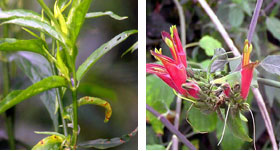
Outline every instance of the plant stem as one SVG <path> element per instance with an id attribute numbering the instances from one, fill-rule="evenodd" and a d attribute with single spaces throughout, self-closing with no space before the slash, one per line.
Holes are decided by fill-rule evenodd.
<path id="1" fill-rule="evenodd" d="M 198 0 L 198 1 L 201 5 L 212 21 L 216 26 L 218 30 L 226 42 L 228 46 L 231 50 L 233 52 L 234 56 L 239 57 L 240 55 L 240 53 L 233 43 L 231 39 L 221 23 L 215 14 L 209 6 L 205 0 Z M 265 105 L 264 101 L 260 92 L 258 88 L 253 88 L 252 86 L 252 90 L 257 102 L 264 120 L 265 122 L 266 127 L 271 140 L 274 151 L 278 149 L 274 134 L 273 129 L 270 118 Z"/>
<path id="2" fill-rule="evenodd" d="M 259 78 L 257 78 L 258 82 L 259 82 L 266 85 L 276 87 L 276 88 L 280 88 L 280 82 L 274 80 L 262 78 L 257 77 Z"/>
<path id="3" fill-rule="evenodd" d="M 180 118 L 181 110 L 181 106 L 182 102 L 181 98 L 177 97 L 176 102 L 176 112 L 174 124 L 175 129 L 178 130 L 179 128 Z M 174 150 L 178 150 L 179 143 L 178 139 L 174 134 L 172 137 L 172 143 L 173 141 L 172 145 L 172 149 Z"/>
<path id="4" fill-rule="evenodd" d="M 67 137 L 68 135 L 67 129 L 67 125 L 65 119 L 63 117 L 64 113 L 62 99 L 62 92 L 61 88 L 56 88 L 56 96 L 58 100 L 60 113 L 62 122 L 64 135 Z M 52 62 L 52 71 L 54 75 L 58 75 L 57 70 L 55 68 L 55 64 L 56 63 Z M 55 51 L 55 40 L 53 40 L 52 45 L 52 55 L 53 57 L 55 53 L 54 49 Z"/>
<path id="5" fill-rule="evenodd" d="M 188 148 L 192 150 L 196 150 L 195 146 L 192 144 L 191 143 L 182 133 L 177 130 L 176 129 L 166 118 L 162 116 L 150 106 L 147 103 L 146 105 L 146 109 L 150 112 L 162 122 L 167 128 L 181 140 L 183 144 L 187 146 Z"/>
<path id="6" fill-rule="evenodd" d="M 73 103 L 72 101 L 73 105 L 72 103 L 73 107 L 73 133 L 71 146 L 72 144 L 74 150 L 75 149 L 76 149 L 77 138 L 78 134 L 78 111 L 77 96 L 77 91 L 75 90 L 73 91 L 72 92 L 72 97 L 73 101 L 72 99 Z"/>
<path id="7" fill-rule="evenodd" d="M 248 33 L 247 38 L 249 42 L 250 43 L 251 43 L 253 36 L 256 26 L 260 12 L 261 6 L 262 6 L 263 0 L 257 0 L 257 2 L 254 12 L 252 19 L 250 24 Z"/>
<path id="8" fill-rule="evenodd" d="M 78 134 L 78 109 L 77 96 L 76 79 L 75 65 L 73 62 L 72 66 L 73 72 L 72 70 L 73 74 L 73 77 L 71 81 L 72 89 L 71 87 L 72 93 L 72 97 L 73 113 L 73 133 L 71 146 L 72 144 L 74 150 L 75 148 L 76 150 L 76 146 Z"/>
<path id="9" fill-rule="evenodd" d="M 199 45 L 199 42 L 194 42 L 184 45 L 184 49 L 191 48 L 189 47 L 194 47 Z"/>
<path id="10" fill-rule="evenodd" d="M 182 46 L 185 46 L 186 44 L 186 35 L 185 24 L 185 20 L 184 13 L 183 9 L 178 0 L 173 0 L 173 1 L 175 4 L 178 10 L 180 23 L 181 37 L 182 42 Z"/>
<path id="11" fill-rule="evenodd" d="M 8 136 L 9 146 L 11 150 L 17 149 L 16 148 L 15 144 L 14 131 L 13 121 L 14 117 L 14 108 L 11 108 L 5 112 L 5 122 Z M 4 96 L 8 95 L 10 90 L 10 86 L 9 69 L 9 63 L 7 58 L 6 57 L 6 53 L 3 53 L 4 58 L 3 67 L 3 74 L 4 92 Z M 9 29 L 8 25 L 4 25 L 3 30 L 3 37 L 6 38 L 9 36 Z"/>

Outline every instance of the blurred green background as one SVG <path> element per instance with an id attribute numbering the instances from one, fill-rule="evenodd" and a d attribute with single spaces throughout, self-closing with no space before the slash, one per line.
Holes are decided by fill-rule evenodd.
<path id="1" fill-rule="evenodd" d="M 103 98 L 111 103 L 113 113 L 109 123 L 104 123 L 104 108 L 93 106 L 84 106 L 79 108 L 79 126 L 82 128 L 79 136 L 79 142 L 101 138 L 108 138 L 119 137 L 132 131 L 138 126 L 138 114 L 137 74 L 137 52 L 130 53 L 121 58 L 121 54 L 130 47 L 133 43 L 137 41 L 137 34 L 132 36 L 122 43 L 114 48 L 96 63 L 85 76 L 85 78 L 81 81 L 78 93 L 78 98 L 85 96 L 95 96 Z M 118 34 L 126 30 L 137 29 L 138 20 L 137 19 L 137 0 L 94 0 L 90 8 L 89 12 L 100 11 L 112 11 L 121 16 L 128 16 L 127 20 L 118 21 L 106 16 L 94 19 L 90 19 L 86 20 L 79 37 L 78 44 L 79 52 L 76 66 L 78 66 L 97 48 Z M 16 114 L 15 129 L 16 139 L 30 146 L 34 145 L 45 136 L 36 134 L 33 131 L 54 131 L 53 126 L 49 115 L 38 95 L 21 103 L 16 106 Z M 16 66 L 13 62 L 11 66 L 13 76 L 11 81 L 12 89 L 23 89 L 32 84 L 30 80 Z M 30 9 L 40 13 L 41 8 L 35 0 L 11 0 L 9 5 L 13 8 L 19 8 Z M 0 149 L 8 149 L 5 139 L 6 138 L 4 121 L 3 116 L 0 116 Z M 127 143 L 111 149 L 137 149 L 138 135 L 136 135 Z M 13 36 L 23 39 L 33 38 L 17 27 L 13 27 L 16 31 Z M 65 105 L 71 103 L 71 94 L 67 92 L 63 100 Z M 1 84 L 0 95 L 3 91 L 2 86 L 2 70 L 0 66 L 0 86 Z M 54 0 L 45 0 L 49 7 L 53 6 Z M 2 37 L 2 30 L 1 26 L 0 34 Z"/>

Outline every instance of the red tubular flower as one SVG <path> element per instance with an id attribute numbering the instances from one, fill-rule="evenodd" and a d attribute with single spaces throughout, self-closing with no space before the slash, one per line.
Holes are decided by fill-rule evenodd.
<path id="1" fill-rule="evenodd" d="M 249 40 L 245 40 L 243 53 L 241 75 L 241 96 L 243 100 L 246 100 L 249 92 L 251 83 L 253 76 L 254 69 L 258 64 L 258 62 L 249 63 L 250 61 L 250 54 L 252 50 L 252 45 L 247 41 Z"/>
<path id="2" fill-rule="evenodd" d="M 179 37 L 178 32 L 175 26 L 170 27 L 171 36 L 170 34 L 166 32 L 162 32 L 162 38 L 168 46 L 170 49 L 172 56 L 172 58 L 162 55 L 161 49 L 155 49 L 155 51 L 151 51 L 151 53 L 157 60 L 161 61 L 163 65 L 153 64 L 146 64 L 146 72 L 149 73 L 157 75 L 160 78 L 167 84 L 172 88 L 176 90 L 179 93 L 185 96 L 191 96 L 195 98 L 198 98 L 198 93 L 200 89 L 195 83 L 188 83 L 189 87 L 187 90 L 182 88 L 182 84 L 186 83 L 187 77 L 186 69 L 187 67 L 186 54 L 185 54 Z"/>

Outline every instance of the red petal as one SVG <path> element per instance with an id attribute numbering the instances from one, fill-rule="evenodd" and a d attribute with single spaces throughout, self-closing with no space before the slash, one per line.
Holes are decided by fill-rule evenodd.
<path id="1" fill-rule="evenodd" d="M 156 64 L 146 64 L 146 72 L 151 74 L 155 74 L 156 75 L 172 88 L 174 89 L 178 92 L 179 92 L 177 88 L 174 84 L 170 76 L 164 67 L 164 66 Z"/>
<path id="2" fill-rule="evenodd" d="M 174 37 L 172 37 L 174 40 L 177 50 L 177 52 L 180 58 L 182 63 L 183 63 L 186 68 L 187 68 L 187 62 L 186 53 L 184 51 L 180 38 L 178 34 L 177 28 L 173 28 L 173 33 Z"/>
<path id="3" fill-rule="evenodd" d="M 250 63 L 247 65 L 243 67 L 242 66 L 241 75 L 241 96 L 245 101 L 247 97 L 249 92 L 251 83 L 253 76 L 254 69 L 255 67 L 258 63 L 259 62 L 253 62 L 255 63 Z"/>
<path id="4" fill-rule="evenodd" d="M 198 97 L 200 91 L 200 87 L 194 82 L 188 82 L 183 84 L 188 87 L 187 92 L 188 93 L 184 95 L 186 96 L 192 96 L 194 98 L 199 99 L 199 95 Z"/>

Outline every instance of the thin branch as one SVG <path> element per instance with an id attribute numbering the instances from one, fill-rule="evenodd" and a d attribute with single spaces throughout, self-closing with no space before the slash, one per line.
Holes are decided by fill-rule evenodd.
<path id="1" fill-rule="evenodd" d="M 181 106 L 182 102 L 181 98 L 177 97 L 176 102 L 176 112 L 174 124 L 175 129 L 178 130 L 179 128 L 180 118 L 181 110 Z M 172 140 L 173 144 L 172 142 L 172 149 L 174 150 L 178 150 L 179 143 L 178 138 L 174 135 L 173 134 Z"/>
<path id="2" fill-rule="evenodd" d="M 263 2 L 263 0 L 257 0 L 257 2 L 254 12 L 249 28 L 249 32 L 248 33 L 247 38 L 249 42 L 250 43 L 251 43 L 253 36 L 256 26 L 260 12 L 261 7 Z"/>
<path id="3" fill-rule="evenodd" d="M 192 150 L 196 150 L 196 149 L 192 143 L 191 145 L 191 143 L 182 133 L 175 129 L 175 128 L 166 118 L 161 115 L 151 107 L 147 104 L 146 105 L 146 109 L 150 112 L 162 122 L 167 128 L 181 140 L 183 144 L 185 144 L 188 148 Z"/>
<path id="4" fill-rule="evenodd" d="M 234 56 L 240 56 L 240 53 L 233 43 L 231 39 L 221 23 L 215 14 L 209 6 L 205 0 L 198 0 L 198 1 L 201 5 L 212 21 L 216 26 L 218 30 L 224 39 L 231 50 L 234 54 Z M 263 99 L 261 94 L 258 88 L 253 88 L 252 86 L 252 90 L 257 102 L 264 120 L 265 122 L 266 127 L 271 140 L 272 144 L 274 150 L 277 150 L 277 144 L 276 142 L 274 133 L 270 118 L 267 110 Z"/>
<path id="5" fill-rule="evenodd" d="M 198 1 L 210 18 L 215 25 L 218 30 L 227 44 L 228 46 L 235 56 L 240 56 L 240 53 L 234 44 L 230 37 L 221 23 L 213 11 L 209 6 L 205 0 L 198 0 Z"/>
<path id="6" fill-rule="evenodd" d="M 258 82 L 259 82 L 263 84 L 277 88 L 280 88 L 280 82 L 274 80 L 262 78 L 257 77 L 259 78 L 257 78 Z"/>
<path id="7" fill-rule="evenodd" d="M 173 0 L 178 10 L 179 18 L 180 22 L 181 38 L 183 47 L 184 46 L 186 45 L 186 33 L 185 20 L 184 13 L 183 9 L 178 0 Z"/>
<path id="8" fill-rule="evenodd" d="M 263 15 L 269 11 L 269 9 L 270 11 L 272 7 L 276 5 L 275 4 L 280 0 L 272 0 L 265 8 L 263 11 L 263 14 L 261 15 Z"/>

